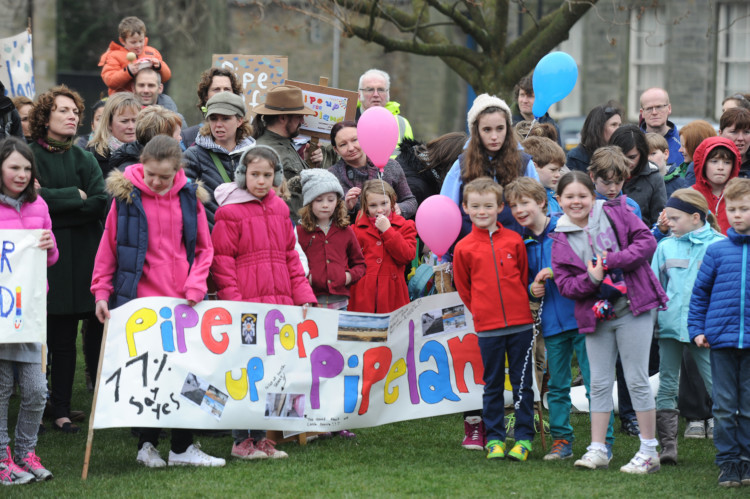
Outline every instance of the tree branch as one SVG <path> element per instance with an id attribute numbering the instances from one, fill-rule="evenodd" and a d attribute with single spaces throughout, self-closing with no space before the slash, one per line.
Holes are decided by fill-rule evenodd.
<path id="1" fill-rule="evenodd" d="M 478 44 L 486 51 L 490 51 L 490 38 L 488 33 L 475 22 L 463 15 L 457 8 L 458 2 L 449 7 L 438 0 L 426 0 L 428 4 L 434 8 L 439 12 L 454 21 L 454 23 L 466 33 L 474 38 Z"/>

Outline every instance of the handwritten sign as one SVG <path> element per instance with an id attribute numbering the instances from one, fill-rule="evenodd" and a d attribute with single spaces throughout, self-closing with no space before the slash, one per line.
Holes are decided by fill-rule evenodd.
<path id="1" fill-rule="evenodd" d="M 241 83 L 243 97 L 248 115 L 250 115 L 252 108 L 265 102 L 265 94 L 274 86 L 284 84 L 288 73 L 288 60 L 286 56 L 259 55 L 219 54 L 214 54 L 212 58 L 212 66 L 225 68 L 233 72 Z"/>
<path id="2" fill-rule="evenodd" d="M 33 100 L 35 96 L 35 84 L 33 66 L 32 38 L 30 33 L 25 31 L 12 37 L 0 39 L 0 79 L 6 87 L 6 93 L 12 97 L 25 96 Z"/>
<path id="3" fill-rule="evenodd" d="M 301 129 L 305 135 L 329 140 L 331 128 L 337 123 L 346 120 L 355 121 L 358 94 L 355 92 L 301 82 L 287 80 L 287 84 L 296 86 L 302 89 L 305 105 L 315 111 L 314 115 L 306 116 Z"/>
<path id="4" fill-rule="evenodd" d="M 418 300 L 390 314 L 364 314 L 318 308 L 310 308 L 304 321 L 299 307 L 223 301 L 205 301 L 192 308 L 182 300 L 158 297 L 133 300 L 111 312 L 94 416 L 94 428 L 139 426 L 181 428 L 257 428 L 292 431 L 329 431 L 374 426 L 397 421 L 478 409 L 482 406 L 482 362 L 471 316 L 455 293 L 435 295 Z"/>
<path id="5" fill-rule="evenodd" d="M 46 250 L 42 250 L 37 247 L 42 230 L 0 230 L 0 343 L 46 342 L 46 271 L 47 267 Z"/>

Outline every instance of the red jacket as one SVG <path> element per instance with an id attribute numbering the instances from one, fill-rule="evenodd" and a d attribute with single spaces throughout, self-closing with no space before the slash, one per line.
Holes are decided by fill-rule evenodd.
<path id="1" fill-rule="evenodd" d="M 497 223 L 499 229 L 490 236 L 489 231 L 472 226 L 472 232 L 456 244 L 454 255 L 453 267 L 455 284 L 461 298 L 472 314 L 476 332 L 533 323 L 527 291 L 528 281 L 528 266 L 526 250 L 522 238 L 515 232 Z"/>
<path id="2" fill-rule="evenodd" d="M 130 73 L 127 67 L 129 63 L 127 59 L 128 50 L 121 44 L 114 42 L 110 42 L 109 48 L 101 57 L 98 66 L 102 67 L 101 77 L 109 90 L 109 95 L 118 92 L 126 91 L 131 92 L 133 91 L 134 76 Z M 139 58 L 157 58 L 160 62 L 161 66 L 157 71 L 159 72 L 163 83 L 169 80 L 171 76 L 171 70 L 163 60 L 159 51 L 152 47 L 148 46 L 148 38 L 144 38 L 144 47 Z"/>
<path id="3" fill-rule="evenodd" d="M 365 261 L 352 227 L 342 229 L 332 224 L 327 235 L 317 226 L 313 232 L 308 232 L 301 224 L 296 227 L 299 243 L 308 258 L 312 288 L 316 296 L 329 295 L 350 296 L 350 290 L 345 284 L 345 272 L 351 272 L 351 286 L 361 279 L 365 272 Z"/>
<path id="4" fill-rule="evenodd" d="M 712 193 L 712 189 L 705 175 L 705 166 L 706 158 L 711 151 L 717 147 L 721 146 L 730 150 L 735 157 L 734 164 L 727 180 L 727 182 L 739 175 L 741 160 L 740 153 L 732 140 L 722 137 L 709 137 L 700 143 L 693 155 L 694 166 L 696 182 L 692 187 L 703 195 L 707 202 L 709 209 L 716 217 L 720 228 L 725 236 L 730 226 L 727 215 L 723 189 L 721 195 L 717 197 Z"/>
<path id="5" fill-rule="evenodd" d="M 362 249 L 366 265 L 366 274 L 356 285 L 352 286 L 348 310 L 358 312 L 389 313 L 409 303 L 409 295 L 404 273 L 406 265 L 414 259 L 416 251 L 416 229 L 413 221 L 407 221 L 401 215 L 391 214 L 391 228 L 382 233 L 372 224 L 367 216 L 360 216 L 355 225 L 354 231 Z"/>

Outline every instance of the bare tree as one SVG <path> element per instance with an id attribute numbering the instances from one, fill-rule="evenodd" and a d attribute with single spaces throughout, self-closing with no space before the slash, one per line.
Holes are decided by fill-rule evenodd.
<path id="1" fill-rule="evenodd" d="M 386 52 L 399 51 L 428 56 L 436 56 L 477 91 L 507 95 L 519 79 L 530 72 L 542 57 L 567 38 L 570 28 L 599 0 L 561 0 L 557 8 L 540 18 L 534 17 L 525 0 L 415 0 L 398 2 L 375 0 L 307 0 L 300 2 L 279 2 L 287 8 L 340 24 L 345 34 L 382 46 Z M 509 16 L 519 12 L 529 16 L 532 24 L 513 40 L 509 39 L 508 26 Z M 452 27 L 464 35 L 469 35 L 476 43 L 476 48 L 470 48 L 446 31 L 445 26 Z"/>

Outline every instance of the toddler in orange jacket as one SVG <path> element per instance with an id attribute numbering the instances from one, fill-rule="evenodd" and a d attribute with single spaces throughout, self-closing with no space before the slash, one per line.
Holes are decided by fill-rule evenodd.
<path id="1" fill-rule="evenodd" d="M 162 83 L 168 81 L 171 76 L 171 72 L 158 50 L 148 45 L 145 24 L 139 18 L 131 16 L 123 19 L 119 25 L 119 43 L 111 42 L 109 48 L 101 57 L 98 65 L 102 68 L 101 76 L 108 89 L 109 94 L 126 91 L 132 92 L 135 75 L 142 69 L 152 68 L 160 74 Z"/>

